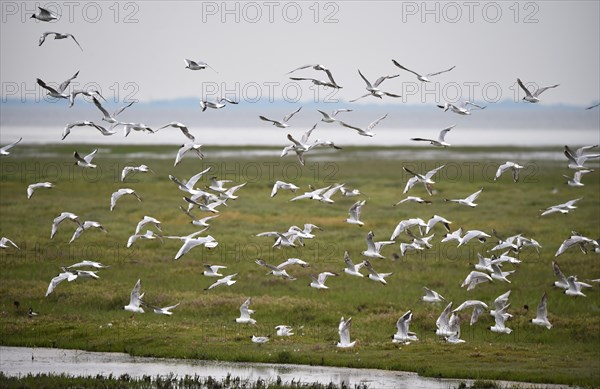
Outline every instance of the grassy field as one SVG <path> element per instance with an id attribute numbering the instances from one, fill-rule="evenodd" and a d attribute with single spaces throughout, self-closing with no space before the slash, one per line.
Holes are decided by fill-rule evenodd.
<path id="1" fill-rule="evenodd" d="M 584 291 L 588 297 L 574 298 L 551 286 L 555 279 L 551 265 L 556 249 L 574 230 L 594 239 L 600 235 L 600 179 L 597 171 L 584 176 L 582 189 L 566 186 L 563 174 L 572 175 L 564 161 L 539 161 L 528 157 L 530 150 L 520 149 L 517 162 L 525 165 L 520 181 L 514 184 L 508 174 L 493 182 L 496 167 L 507 159 L 481 159 L 482 153 L 502 153 L 501 149 L 451 149 L 444 160 L 421 160 L 409 149 L 347 149 L 308 158 L 304 168 L 293 157 L 278 159 L 276 150 L 258 157 L 253 150 L 206 148 L 204 161 L 187 157 L 173 168 L 176 146 L 101 146 L 95 160 L 99 168 L 85 170 L 73 164 L 73 149 L 83 154 L 92 151 L 91 145 L 20 146 L 0 160 L 0 235 L 11 238 L 21 249 L 0 250 L 0 341 L 1 345 L 76 348 L 97 351 L 116 351 L 145 356 L 311 364 L 415 371 L 423 375 L 454 378 L 490 379 L 600 386 L 600 284 Z M 457 242 L 440 243 L 445 229 L 436 225 L 433 248 L 392 260 L 392 253 L 400 253 L 398 243 L 381 250 L 386 259 L 370 260 L 377 271 L 392 272 L 387 285 L 343 274 L 343 252 L 348 251 L 355 263 L 360 262 L 367 232 L 374 231 L 377 240 L 388 240 L 398 221 L 416 216 L 426 220 L 436 213 L 452 221 L 452 228 L 477 229 L 507 236 L 519 233 L 537 240 L 543 247 L 538 254 L 533 248 L 520 252 L 521 265 L 505 265 L 504 270 L 516 269 L 511 284 L 499 282 L 481 284 L 469 292 L 459 286 L 476 263 L 478 251 L 484 255 L 497 241 L 473 242 L 457 249 Z M 161 220 L 164 235 L 186 235 L 198 230 L 178 207 L 185 204 L 177 187 L 168 179 L 169 173 L 184 180 L 210 165 L 218 178 L 246 184 L 212 222 L 208 232 L 220 242 L 216 249 L 195 248 L 176 262 L 173 258 L 181 244 L 176 240 L 138 240 L 129 250 L 125 244 L 144 214 Z M 485 313 L 474 326 L 469 326 L 470 311 L 461 313 L 464 344 L 451 345 L 435 337 L 435 322 L 445 305 L 420 302 L 423 285 L 436 290 L 456 306 L 470 298 L 491 304 L 497 296 L 511 289 L 511 335 L 493 333 L 488 329 L 495 321 Z M 290 203 L 290 191 L 268 197 L 275 180 L 294 182 L 304 191 L 310 184 L 319 187 L 339 182 L 366 193 L 362 227 L 345 223 L 349 207 L 358 199 L 334 196 L 334 205 L 305 200 Z M 402 165 L 423 172 L 445 163 L 446 167 L 438 173 L 431 205 L 411 203 L 391 206 L 402 198 L 407 176 Z M 576 247 L 557 258 L 564 273 L 585 280 L 600 278 L 600 261 L 597 253 L 582 254 Z M 111 266 L 98 272 L 99 280 L 85 279 L 61 283 L 50 296 L 44 297 L 49 281 L 65 267 L 83 259 L 96 260 Z M 254 236 L 263 231 L 282 231 L 311 222 L 323 228 L 304 247 L 272 249 L 273 239 Z M 122 310 L 138 277 L 147 302 L 161 307 L 182 302 L 171 317 L 151 313 L 135 314 Z M 101 222 L 109 233 L 89 230 L 69 245 L 75 225 L 65 221 L 53 240 L 49 240 L 52 219 L 64 211 L 75 212 L 81 219 Z M 311 263 L 309 268 L 292 267 L 287 271 L 298 279 L 290 281 L 265 275 L 266 270 L 253 263 L 257 257 L 274 264 L 294 256 Z M 391 343 L 396 320 L 410 308 L 414 312 L 411 328 L 420 338 L 408 346 Z M 215 279 L 202 276 L 203 263 L 227 265 L 226 274 L 238 273 L 236 285 L 204 291 Z M 339 317 L 352 317 L 351 338 L 359 340 L 353 349 L 336 349 Z M 543 292 L 547 292 L 550 330 L 530 324 Z M 252 296 L 257 325 L 235 324 L 241 302 Z M 541 216 L 541 209 L 583 196 L 572 213 Z M 331 289 L 321 292 L 309 287 L 309 275 L 325 271 L 341 273 L 326 282 Z M 144 201 L 126 196 L 109 212 L 110 193 L 124 187 L 134 188 Z M 123 183 L 118 180 L 123 166 L 147 164 L 156 174 L 134 174 Z M 483 187 L 476 209 L 442 201 L 446 198 L 462 198 Z M 50 190 L 39 189 L 29 201 L 24 193 L 28 184 L 51 180 L 57 186 Z M 293 325 L 296 335 L 284 339 L 273 336 L 277 324 Z M 260 347 L 250 341 L 251 335 L 272 335 L 270 342 Z M 428 197 L 422 185 L 407 194 Z M 29 319 L 27 308 L 31 307 L 40 315 Z M 404 233 L 396 242 L 410 241 Z M 562 149 L 548 150 L 560 156 Z M 195 216 L 208 216 L 195 209 Z M 154 158 L 165 153 L 169 158 Z"/>

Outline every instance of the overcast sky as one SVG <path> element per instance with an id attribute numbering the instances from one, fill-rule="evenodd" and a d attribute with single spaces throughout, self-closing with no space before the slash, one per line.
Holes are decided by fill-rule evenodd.
<path id="1" fill-rule="evenodd" d="M 50 83 L 60 83 L 80 69 L 76 87 L 97 85 L 108 99 L 122 101 L 127 98 L 147 101 L 226 94 L 239 100 L 272 99 L 302 100 L 353 99 L 365 93 L 364 84 L 357 72 L 358 68 L 372 81 L 382 75 L 401 74 L 398 78 L 386 81 L 381 85 L 383 90 L 403 95 L 402 102 L 413 103 L 465 99 L 487 102 L 523 97 L 516 87 L 517 76 L 527 83 L 542 85 L 561 85 L 542 94 L 542 103 L 587 105 L 600 99 L 599 1 L 478 2 L 366 1 L 297 2 L 261 1 L 254 2 L 192 1 L 79 2 L 75 1 L 40 2 L 2 1 L 0 73 L 3 98 L 24 98 L 31 102 L 37 92 L 36 77 Z M 344 88 L 336 92 L 290 81 L 285 73 L 299 66 L 318 62 L 330 68 L 336 80 Z M 392 59 L 421 73 L 439 71 L 455 65 L 455 69 L 432 79 L 434 83 L 423 85 L 413 75 L 393 66 Z M 40 48 L 37 40 L 44 31 L 73 33 L 83 48 L 83 53 L 72 41 L 48 39 Z M 47 23 L 28 18 L 38 4 L 62 15 L 58 21 Z M 183 58 L 204 60 L 217 70 L 192 71 L 185 69 Z M 306 69 L 294 75 L 326 79 L 323 72 Z M 375 98 L 367 97 L 364 102 L 374 102 Z"/>

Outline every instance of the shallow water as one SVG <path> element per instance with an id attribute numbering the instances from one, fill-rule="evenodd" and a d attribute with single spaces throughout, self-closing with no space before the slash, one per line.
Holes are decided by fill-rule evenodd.
<path id="1" fill-rule="evenodd" d="M 166 376 L 172 373 L 179 377 L 187 375 L 205 377 L 210 376 L 215 379 L 222 380 L 228 375 L 255 382 L 260 378 L 268 382 L 275 382 L 279 376 L 283 382 L 299 381 L 305 383 L 319 382 L 325 384 L 332 382 L 340 387 L 343 383 L 350 387 L 360 384 L 365 384 L 370 388 L 443 389 L 457 387 L 462 381 L 469 385 L 473 380 L 455 380 L 420 377 L 416 373 L 367 369 L 341 368 L 316 366 L 248 363 L 167 359 L 159 358 L 133 357 L 123 353 L 110 353 L 44 348 L 0 347 L 0 369 L 6 376 L 20 376 L 30 374 L 51 373 L 78 376 L 112 375 L 117 377 L 126 374 L 136 378 L 159 375 Z M 532 384 L 520 384 L 530 388 L 560 388 L 565 386 Z M 509 386 L 514 383 L 500 381 L 501 386 Z"/>

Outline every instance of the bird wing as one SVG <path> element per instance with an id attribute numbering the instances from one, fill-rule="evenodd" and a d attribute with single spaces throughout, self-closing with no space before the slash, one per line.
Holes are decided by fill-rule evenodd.
<path id="1" fill-rule="evenodd" d="M 518 77 L 517 81 L 518 85 L 523 89 L 527 97 L 532 97 L 532 95 L 531 93 L 522 82 Z"/>
<path id="2" fill-rule="evenodd" d="M 59 85 L 58 90 L 61 93 L 67 88 L 70 82 L 78 76 L 79 72 L 78 70 L 72 77 L 66 80 Z"/>
<path id="3" fill-rule="evenodd" d="M 560 85 L 561 84 L 555 84 L 555 85 L 543 87 L 536 90 L 533 95 L 534 95 L 535 98 L 545 91 L 549 89 L 554 88 Z"/>
<path id="4" fill-rule="evenodd" d="M 298 109 L 290 113 L 283 118 L 283 122 L 287 122 L 289 120 L 297 113 L 303 108 L 301 107 L 298 108 Z"/>
<path id="5" fill-rule="evenodd" d="M 52 93 L 59 94 L 59 92 L 55 89 L 49 86 L 42 80 L 38 78 L 37 80 L 37 84 L 41 87 L 47 90 Z"/>
<path id="6" fill-rule="evenodd" d="M 466 198 L 465 197 L 465 201 L 470 202 L 472 202 L 476 200 L 480 194 L 482 192 L 483 188 L 478 191 L 470 195 Z"/>
<path id="7" fill-rule="evenodd" d="M 396 61 L 397 60 L 392 59 L 393 64 L 402 69 L 411 73 L 412 73 L 418 77 L 421 77 L 421 75 L 416 72 L 409 69 L 403 66 Z"/>
<path id="8" fill-rule="evenodd" d="M 388 114 L 386 112 L 386 114 L 372 122 L 367 126 L 367 130 L 371 130 L 376 126 L 383 120 L 387 117 Z"/>
<path id="9" fill-rule="evenodd" d="M 303 143 L 306 143 L 308 140 L 312 132 L 317 126 L 317 124 L 314 124 L 312 128 L 304 133 L 301 139 L 302 144 Z M 296 144 L 299 146 L 302 146 L 298 144 Z M 291 139 L 290 139 L 290 140 L 294 141 Z M 289 135 L 288 138 L 289 140 Z"/>
<path id="10" fill-rule="evenodd" d="M 453 125 L 451 126 L 446 128 L 440 131 L 438 139 L 439 142 L 443 142 L 445 141 L 445 137 L 448 132 L 456 126 L 457 125 Z"/>
<path id="11" fill-rule="evenodd" d="M 537 308 L 537 314 L 536 318 L 544 320 L 547 319 L 547 295 L 545 292 Z"/>
<path id="12" fill-rule="evenodd" d="M 438 75 L 443 73 L 448 72 L 454 69 L 455 67 L 456 66 L 452 66 L 451 68 L 437 72 L 427 74 L 426 77 L 429 77 Z"/>
<path id="13" fill-rule="evenodd" d="M 360 76 L 365 82 L 367 86 L 367 89 L 373 89 L 373 86 L 366 78 L 361 72 L 359 68 L 358 71 L 358 72 Z M 368 96 L 368 94 L 363 96 L 360 98 L 367 96 Z"/>
<path id="14" fill-rule="evenodd" d="M 83 50 L 81 46 L 74 36 L 72 34 L 68 34 L 68 37 L 69 35 L 83 52 Z"/>
<path id="15" fill-rule="evenodd" d="M 388 79 L 390 79 L 398 77 L 400 75 L 390 75 L 392 76 L 387 75 L 386 76 L 382 76 L 377 79 L 374 84 L 375 87 L 377 87 L 384 81 Z M 389 94 L 384 92 L 387 95 L 389 95 L 393 97 L 402 97 Z"/>
<path id="16" fill-rule="evenodd" d="M 138 280 L 135 285 L 130 294 L 130 305 L 138 306 L 142 303 L 141 299 L 143 295 L 144 294 L 140 295 L 141 285 L 141 279 L 138 279 Z"/>

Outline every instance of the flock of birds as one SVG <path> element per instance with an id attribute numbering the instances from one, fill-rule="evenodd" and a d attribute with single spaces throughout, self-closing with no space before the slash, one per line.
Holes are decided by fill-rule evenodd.
<path id="1" fill-rule="evenodd" d="M 400 236 L 409 242 L 400 242 L 401 257 L 411 252 L 433 248 L 434 230 L 443 228 L 444 233 L 440 243 L 456 241 L 458 247 L 473 242 L 485 242 L 493 236 L 499 241 L 490 251 L 490 258 L 478 253 L 478 262 L 460 285 L 469 291 L 486 282 L 512 283 L 509 277 L 516 271 L 504 267 L 520 263 L 517 254 L 528 249 L 540 250 L 540 243 L 521 234 L 505 237 L 492 230 L 492 235 L 480 230 L 450 229 L 453 222 L 435 214 L 431 219 L 411 218 L 400 221 L 390 234 L 389 240 L 376 241 L 373 230 L 366 234 L 362 261 L 355 264 L 346 250 L 339 266 L 347 276 L 365 278 L 386 286 L 392 273 L 377 272 L 371 260 L 386 258 L 382 252 L 385 247 L 398 244 Z M 179 240 L 182 245 L 173 257 L 178 260 L 196 247 L 215 248 L 219 242 L 211 235 L 200 236 L 209 228 L 211 219 L 219 217 L 219 208 L 238 197 L 237 193 L 246 183 L 235 185 L 229 180 L 220 180 L 213 175 L 204 189 L 199 186 L 200 180 L 210 171 L 209 167 L 184 181 L 170 174 L 169 179 L 183 192 L 186 205 L 180 208 L 200 230 L 185 236 L 168 236 L 162 234 L 161 220 L 145 215 L 125 244 L 130 247 L 140 240 L 168 239 Z M 66 124 L 62 136 L 63 141 L 74 127 L 93 127 L 105 136 L 114 135 L 116 126 L 123 126 L 125 137 L 132 131 L 152 133 L 170 127 L 180 130 L 189 141 L 177 151 L 174 166 L 178 165 L 187 152 L 201 159 L 205 157 L 200 146 L 185 124 L 173 121 L 154 130 L 143 123 L 119 121 L 118 116 L 133 103 L 109 113 L 98 99 L 104 99 L 97 90 L 73 90 L 67 94 L 69 83 L 78 76 L 77 72 L 55 88 L 38 78 L 37 83 L 52 97 L 68 100 L 72 108 L 78 95 L 90 97 L 102 115 L 102 121 L 112 125 L 108 128 L 91 121 L 82 121 Z M 474 325 L 485 311 L 494 318 L 495 324 L 489 327 L 489 331 L 508 334 L 512 331 L 506 324 L 513 315 L 509 313 L 511 289 L 497 297 L 491 306 L 477 299 L 467 300 L 453 309 L 453 303 L 424 285 L 422 301 L 433 304 L 447 303 L 436 321 L 437 335 L 450 343 L 461 343 L 460 312 L 471 309 L 470 325 Z M 335 196 L 354 197 L 363 195 L 359 189 L 339 184 L 318 188 L 311 187 L 304 194 L 296 194 L 301 188 L 293 183 L 276 181 L 270 192 L 271 199 L 283 191 L 290 191 L 295 195 L 289 201 L 314 201 L 334 204 Z M 271 239 L 275 248 L 304 246 L 306 239 L 314 239 L 319 226 L 308 223 L 302 227 L 290 226 L 287 230 L 262 232 L 255 235 Z M 99 279 L 98 271 L 110 267 L 95 261 L 85 260 L 61 269 L 60 273 L 52 278 L 46 292 L 46 298 L 64 281 L 71 282 L 81 278 Z M 564 153 L 574 177 L 566 176 L 568 186 L 581 188 L 583 175 L 595 171 L 585 165 L 588 160 L 600 158 L 600 154 L 588 153 L 599 145 L 591 145 L 574 150 L 565 145 Z M 305 164 L 305 154 L 318 147 L 341 148 L 332 141 L 319 139 L 309 141 L 316 124 L 298 139 L 288 133 L 289 144 L 282 149 L 281 157 L 294 152 L 301 165 Z M 94 229 L 108 233 L 99 222 L 88 220 L 82 221 L 79 216 L 70 212 L 63 212 L 52 221 L 50 239 L 54 238 L 63 222 L 68 221 L 75 227 L 70 243 L 81 237 L 84 232 Z M 171 315 L 180 303 L 160 308 L 144 299 L 139 278 L 131 291 L 129 303 L 122 308 L 133 313 L 144 313 L 146 308 L 157 314 Z M 579 281 L 576 275 L 564 275 L 557 262 L 553 260 L 552 267 L 556 279 L 553 285 L 564 290 L 565 295 L 585 297 L 581 289 L 592 287 L 589 283 Z M 256 258 L 256 265 L 268 270 L 267 275 L 293 281 L 298 279 L 288 272 L 296 266 L 308 268 L 310 264 L 298 258 L 290 258 L 279 264 L 271 264 Z M 442 165 L 428 172 L 419 172 L 403 167 L 410 177 L 405 186 L 404 195 L 421 183 L 430 197 L 435 194 L 433 177 L 446 166 Z M 375 135 L 372 131 L 388 114 L 382 116 L 363 128 L 342 121 L 338 115 L 351 109 L 338 109 L 330 113 L 318 110 L 324 123 L 335 123 L 356 131 L 359 135 L 371 137 Z M 573 231 L 557 250 L 556 257 L 573 247 L 579 247 L 584 254 L 590 251 L 600 253 L 599 241 Z M 216 280 L 206 290 L 235 285 L 237 273 L 225 274 L 226 265 L 206 264 L 202 275 Z M 309 68 L 325 74 L 326 79 L 291 76 L 292 80 L 309 81 L 316 85 L 337 89 L 342 88 L 335 80 L 330 69 L 319 63 L 297 67 L 288 74 Z M 382 76 L 372 82 L 359 70 L 367 92 L 349 102 L 372 96 L 377 98 L 401 96 L 380 88 L 384 81 L 395 78 L 400 74 Z M 409 329 L 413 314 L 410 309 L 398 319 L 392 342 L 407 344 L 418 340 L 417 335 Z M 338 325 L 339 341 L 336 347 L 351 348 L 357 343 L 350 338 L 352 318 L 342 317 Z M 532 323 L 549 329 L 553 326 L 548 319 L 548 294 L 543 292 Z M 329 270 L 310 275 L 310 287 L 319 290 L 330 289 L 326 282 L 331 277 L 341 277 L 340 271 Z M 438 105 L 442 110 L 468 116 L 473 108 L 481 110 L 487 108 L 465 100 L 461 104 L 446 103 Z M 519 181 L 519 171 L 525 167 L 514 161 L 507 161 L 498 167 L 494 180 L 498 180 L 509 171 L 514 182 Z M 418 137 L 410 138 L 416 142 L 426 142 L 436 147 L 451 147 L 446 138 L 455 125 L 440 130 L 437 139 Z M 365 199 L 356 201 L 349 209 L 345 223 L 362 227 L 361 212 L 366 203 Z M 113 211 L 125 195 L 142 202 L 142 198 L 133 188 L 122 188 L 111 194 L 109 210 Z M 475 207 L 485 188 L 481 188 L 466 197 L 443 199 L 458 206 Z M 86 155 L 74 151 L 75 164 L 84 169 L 95 169 L 97 149 Z M 541 216 L 557 213 L 565 214 L 575 209 L 581 197 L 544 209 Z M 239 307 L 240 315 L 235 321 L 241 324 L 255 324 L 250 297 Z M 301 111 L 301 106 L 281 119 L 273 119 L 262 115 L 258 118 L 282 129 L 288 129 L 290 120 Z M 559 85 L 530 90 L 518 79 L 518 83 L 525 93 L 524 101 L 538 104 L 540 94 Z M 219 109 L 238 102 L 223 97 L 213 101 L 201 100 L 200 109 Z M 454 66 L 448 69 L 423 75 L 407 68 L 392 59 L 397 68 L 414 74 L 420 82 L 430 82 L 430 78 L 453 70 Z M 146 165 L 124 167 L 121 174 L 122 183 L 133 173 L 155 173 Z M 26 187 L 27 198 L 31 199 L 37 190 L 54 188 L 56 183 L 39 181 Z M 213 69 L 207 62 L 185 59 L 186 69 L 195 70 Z M 68 33 L 45 32 L 39 40 L 41 46 L 50 34 L 56 39 L 71 38 L 83 50 L 73 35 Z M 57 20 L 58 16 L 42 8 L 30 17 L 43 21 Z M 430 200 L 408 195 L 393 206 L 409 203 L 430 204 Z M 295 335 L 290 325 L 281 324 L 275 327 L 277 336 L 286 337 Z M 6 236 L 0 239 L 0 249 L 19 249 L 18 245 Z M 0 148 L 0 155 L 7 157 L 12 149 L 20 140 Z M 260 344 L 269 341 L 269 336 L 252 336 L 252 341 Z M 210 215 L 199 219 L 192 214 L 193 209 Z M 30 317 L 37 315 L 30 307 Z"/>

